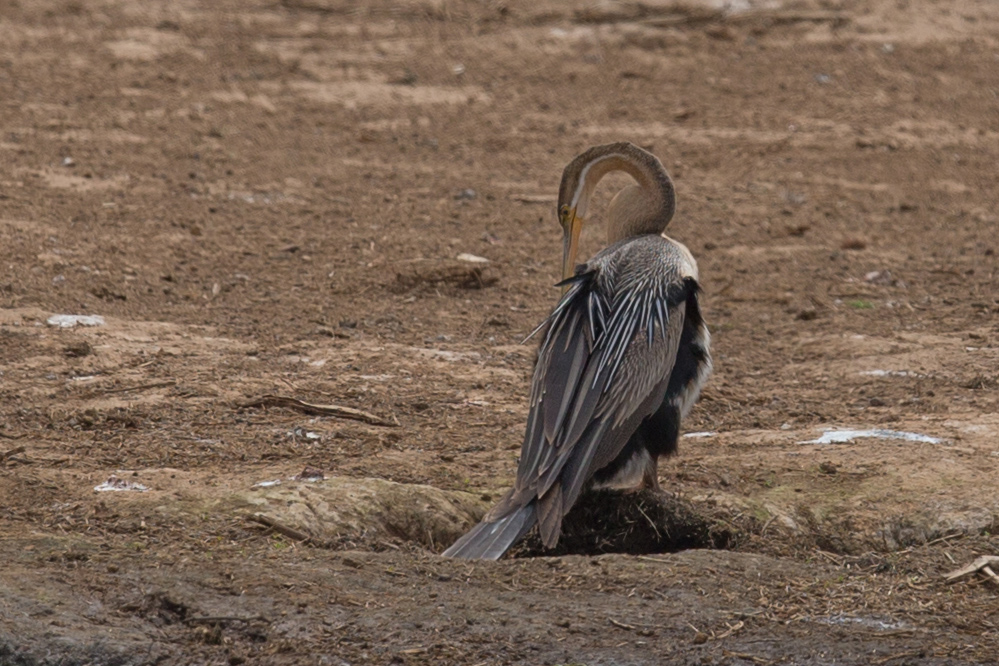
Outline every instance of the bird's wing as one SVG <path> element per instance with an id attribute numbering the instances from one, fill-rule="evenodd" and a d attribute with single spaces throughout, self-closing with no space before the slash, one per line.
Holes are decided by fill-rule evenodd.
<path id="1" fill-rule="evenodd" d="M 609 269 L 608 262 L 592 263 L 567 281 L 569 288 L 543 326 L 548 326 L 535 368 L 528 421 L 515 487 L 506 500 L 491 513 L 494 518 L 535 497 L 539 499 L 539 520 L 544 535 L 546 522 L 559 522 L 594 472 L 615 458 L 641 420 L 661 403 L 675 358 L 683 325 L 686 297 L 693 281 L 679 278 L 618 280 L 618 289 L 611 289 L 600 273 Z"/>

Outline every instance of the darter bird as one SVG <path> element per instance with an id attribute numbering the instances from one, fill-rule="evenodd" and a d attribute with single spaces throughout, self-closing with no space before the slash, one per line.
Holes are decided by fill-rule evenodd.
<path id="1" fill-rule="evenodd" d="M 444 552 L 443 556 L 472 559 L 498 559 L 536 524 L 545 547 L 556 546 L 564 518 L 584 490 L 591 488 L 659 489 L 657 469 L 659 459 L 676 453 L 681 420 L 693 405 L 711 369 L 710 336 L 699 307 L 698 266 L 686 246 L 664 235 L 675 210 L 675 192 L 670 176 L 656 156 L 632 144 L 624 142 L 593 147 L 573 159 L 562 172 L 557 211 L 564 234 L 562 297 L 550 315 L 535 332 L 544 331 L 533 376 L 528 420 L 514 487 L 485 515 L 481 522 Z M 611 171 L 624 171 L 636 181 L 613 196 L 606 215 L 609 246 L 573 270 L 581 231 L 591 196 L 600 180 Z"/>

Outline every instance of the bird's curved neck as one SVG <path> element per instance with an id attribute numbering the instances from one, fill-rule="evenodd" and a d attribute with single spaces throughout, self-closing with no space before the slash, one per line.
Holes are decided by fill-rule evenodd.
<path id="1" fill-rule="evenodd" d="M 627 237 L 645 234 L 660 234 L 667 228 L 675 210 L 675 193 L 671 179 L 659 160 L 645 151 L 611 152 L 596 156 L 582 168 L 573 203 L 581 213 L 588 207 L 589 200 L 599 181 L 606 175 L 614 171 L 623 171 L 633 177 L 637 184 L 623 189 L 612 200 L 607 217 L 607 229 L 608 241 L 612 243 Z"/>

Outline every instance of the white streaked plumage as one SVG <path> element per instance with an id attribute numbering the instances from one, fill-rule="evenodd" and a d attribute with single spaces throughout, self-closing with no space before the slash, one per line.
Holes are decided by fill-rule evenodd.
<path id="1" fill-rule="evenodd" d="M 562 519 L 587 487 L 658 487 L 657 460 L 676 451 L 680 421 L 693 405 L 711 369 L 708 330 L 700 314 L 697 265 L 686 246 L 663 235 L 676 207 L 672 182 L 658 158 L 628 142 L 593 147 L 573 160 L 563 172 L 559 198 L 559 218 L 564 230 L 563 296 L 546 321 L 534 333 L 544 330 L 533 379 L 528 420 L 515 485 L 479 524 L 443 553 L 449 557 L 498 559 L 536 523 L 546 546 L 554 547 L 560 535 Z M 617 169 L 632 175 L 637 184 L 622 189 L 611 201 L 607 220 L 609 246 L 573 271 L 580 230 L 590 197 L 601 177 Z"/>

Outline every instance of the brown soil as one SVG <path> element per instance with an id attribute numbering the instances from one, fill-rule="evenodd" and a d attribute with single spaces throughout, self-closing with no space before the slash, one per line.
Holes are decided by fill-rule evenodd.
<path id="1" fill-rule="evenodd" d="M 710 2 L 563 2 L 555 0 L 182 0 L 0 1 L 0 641 L 0 664 L 985 664 L 999 655 L 998 588 L 983 575 L 944 585 L 941 574 L 999 549 L 994 533 L 999 510 L 999 337 L 996 269 L 999 264 L 999 16 L 992 1 L 841 0 L 734 3 L 730 14 Z M 717 369 L 685 429 L 681 455 L 661 468 L 667 498 L 615 509 L 618 521 L 581 520 L 592 529 L 547 558 L 529 541 L 498 564 L 443 560 L 436 555 L 512 481 L 520 442 L 533 348 L 519 343 L 553 306 L 561 246 L 552 206 L 562 165 L 590 144 L 629 139 L 658 153 L 676 179 L 680 208 L 670 233 L 689 245 L 700 264 Z M 266 393 L 364 410 L 390 426 L 248 404 Z M 837 427 L 913 432 L 942 441 L 860 438 L 843 444 L 804 444 Z M 60 329 L 45 323 L 54 314 L 101 315 L 104 325 Z M 678 536 L 629 552 L 650 509 L 649 528 Z M 95 492 L 110 476 L 148 491 Z M 597 223 L 584 238 L 584 254 L 601 245 Z M 325 481 L 292 480 L 307 467 L 323 471 Z M 597 192 L 607 201 L 619 179 Z"/>

